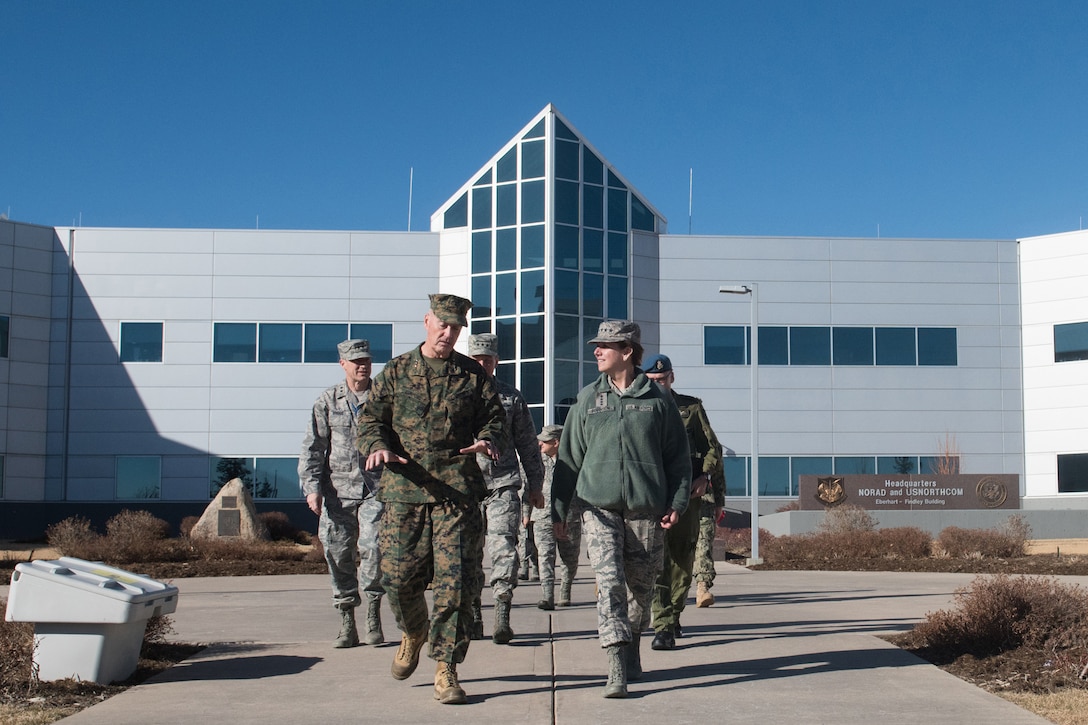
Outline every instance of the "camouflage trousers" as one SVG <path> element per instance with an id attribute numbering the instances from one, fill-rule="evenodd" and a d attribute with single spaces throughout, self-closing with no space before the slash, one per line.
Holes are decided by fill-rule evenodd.
<path id="1" fill-rule="evenodd" d="M 633 633 L 641 633 L 650 623 L 650 603 L 655 582 L 661 569 L 663 553 L 663 531 L 658 516 L 626 514 L 588 506 L 583 513 L 583 535 L 586 540 L 588 557 L 595 571 L 598 590 L 597 605 L 599 638 L 602 647 L 631 642 Z"/>
<path id="2" fill-rule="evenodd" d="M 577 574 L 581 545 L 582 525 L 580 513 L 572 508 L 567 517 L 567 539 L 561 541 L 555 537 L 552 521 L 548 520 L 534 520 L 532 524 L 536 538 L 539 561 L 540 582 L 542 586 L 554 584 L 557 555 L 559 560 L 561 581 L 573 581 Z"/>
<path id="3" fill-rule="evenodd" d="M 539 569 L 538 559 L 539 555 L 535 537 L 536 527 L 536 521 L 530 521 L 528 525 L 521 525 L 519 529 L 518 546 L 519 566 L 526 571 L 530 568 Z M 527 507 L 523 506 L 522 514 L 524 518 Z"/>
<path id="4" fill-rule="evenodd" d="M 713 544 L 717 530 L 717 523 L 714 517 L 715 513 L 715 505 L 712 503 L 699 501 L 698 506 L 700 513 L 698 542 L 696 547 L 693 574 L 695 581 L 705 583 L 708 588 L 712 586 L 716 575 L 713 557 Z M 696 501 L 692 501 L 692 506 L 696 505 Z"/>
<path id="5" fill-rule="evenodd" d="M 383 584 L 398 625 L 402 631 L 414 635 L 427 632 L 431 658 L 441 662 L 463 663 L 468 650 L 472 626 L 472 601 L 479 596 L 483 581 L 481 560 L 483 523 L 479 504 L 464 505 L 446 501 L 429 504 L 386 503 L 380 525 L 379 543 L 382 552 L 381 567 Z M 429 583 L 432 591 L 433 607 L 429 614 L 425 595 Z"/>
<path id="6" fill-rule="evenodd" d="M 518 488 L 506 487 L 491 492 L 482 505 L 486 526 L 486 546 L 491 565 L 490 584 L 495 601 L 510 601 L 518 582 L 519 555 L 518 550 L 518 537 L 521 526 L 521 505 Z"/>
<path id="7" fill-rule="evenodd" d="M 693 500 L 676 525 L 665 532 L 662 570 L 655 585 L 652 606 L 653 627 L 658 632 L 676 625 L 685 606 L 692 579 L 692 570 L 699 533 L 700 515 L 699 501 Z"/>
<path id="8" fill-rule="evenodd" d="M 384 506 L 374 496 L 364 500 L 331 498 L 324 498 L 318 529 L 319 540 L 322 544 L 332 583 L 334 606 L 339 609 L 355 608 L 361 604 L 360 592 L 365 592 L 368 597 L 380 597 L 383 592 L 380 577 L 380 553 L 378 545 L 378 523 Z"/>

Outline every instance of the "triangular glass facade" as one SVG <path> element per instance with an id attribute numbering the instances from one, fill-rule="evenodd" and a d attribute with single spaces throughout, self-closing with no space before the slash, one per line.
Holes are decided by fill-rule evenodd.
<path id="1" fill-rule="evenodd" d="M 543 109 L 450 199 L 432 217 L 431 230 L 468 235 L 467 273 L 474 307 L 470 316 L 470 332 L 495 332 L 499 338 L 501 360 L 497 375 L 520 389 L 531 407 L 538 428 L 547 423 L 562 423 L 580 388 L 598 376 L 592 348 L 587 343 L 603 319 L 632 319 L 631 269 L 633 238 L 664 234 L 666 220 L 550 105 Z"/>

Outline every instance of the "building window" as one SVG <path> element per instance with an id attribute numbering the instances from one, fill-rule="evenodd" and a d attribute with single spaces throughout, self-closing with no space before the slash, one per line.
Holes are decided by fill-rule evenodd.
<path id="1" fill-rule="evenodd" d="M 355 339 L 364 339 L 369 342 L 372 362 L 376 364 L 383 364 L 389 361 L 392 356 L 393 325 L 389 323 L 352 323 L 350 327 L 350 338 Z"/>
<path id="2" fill-rule="evenodd" d="M 120 329 L 120 362 L 163 362 L 163 322 L 121 322 Z"/>
<path id="3" fill-rule="evenodd" d="M 789 365 L 789 327 L 772 326 L 766 327 L 760 326 L 758 330 L 759 352 L 759 365 Z"/>
<path id="4" fill-rule="evenodd" d="M 918 328 L 918 366 L 954 366 L 958 364 L 957 345 L 957 336 L 955 328 Z"/>
<path id="5" fill-rule="evenodd" d="M 239 479 L 255 499 L 300 499 L 302 495 L 297 471 L 298 457 L 247 457 L 211 457 L 210 462 L 210 497 L 214 497 L 226 484 L 235 479 Z"/>
<path id="6" fill-rule="evenodd" d="M 1077 454 L 1066 454 L 1057 456 L 1058 493 L 1088 492 L 1088 453 L 1079 453 Z"/>
<path id="7" fill-rule="evenodd" d="M 881 366 L 887 365 L 896 366 L 913 366 L 917 364 L 916 343 L 916 328 L 878 328 L 875 331 L 876 357 L 876 365 Z"/>
<path id="8" fill-rule="evenodd" d="M 444 215 L 444 229 L 458 228 L 467 226 L 468 197 L 467 192 L 448 208 Z"/>
<path id="9" fill-rule="evenodd" d="M 117 499 L 160 499 L 161 485 L 161 458 L 157 456 L 116 456 L 116 466 L 115 490 Z"/>
<path id="10" fill-rule="evenodd" d="M 828 456 L 800 456 L 791 458 L 791 495 L 799 495 L 799 476 L 804 475 L 810 475 L 827 476 L 833 474 L 833 459 Z"/>
<path id="11" fill-rule="evenodd" d="M 748 328 L 740 326 L 706 326 L 704 330 L 704 364 L 711 365 L 745 365 L 747 360 L 746 349 L 746 332 Z"/>
<path id="12" fill-rule="evenodd" d="M 873 328 L 867 327 L 835 327 L 833 331 L 833 364 L 838 365 L 859 365 L 872 366 L 874 361 L 873 340 Z"/>
<path id="13" fill-rule="evenodd" d="M 9 355 L 9 338 L 10 318 L 6 316 L 0 316 L 0 359 L 6 359 Z"/>
<path id="14" fill-rule="evenodd" d="M 790 327 L 790 365 L 828 365 L 831 361 L 831 350 L 830 327 Z"/>
<path id="15" fill-rule="evenodd" d="M 0 499 L 3 499 L 4 495 L 5 485 L 5 456 L 0 454 Z"/>
<path id="16" fill-rule="evenodd" d="M 876 473 L 874 462 L 876 460 L 871 456 L 836 456 L 834 459 L 834 473 L 837 475 L 868 475 Z"/>
<path id="17" fill-rule="evenodd" d="M 1075 323 L 1055 325 L 1053 330 L 1054 342 L 1054 362 L 1063 362 L 1088 360 L 1088 322 Z"/>
<path id="18" fill-rule="evenodd" d="M 259 328 L 259 338 L 258 361 L 264 363 L 298 363 L 302 361 L 302 325 L 295 323 L 291 324 L 283 323 L 260 323 Z"/>
<path id="19" fill-rule="evenodd" d="M 251 363 L 256 361 L 256 350 L 257 328 L 256 323 L 215 323 L 213 333 L 213 362 L 240 363 Z"/>

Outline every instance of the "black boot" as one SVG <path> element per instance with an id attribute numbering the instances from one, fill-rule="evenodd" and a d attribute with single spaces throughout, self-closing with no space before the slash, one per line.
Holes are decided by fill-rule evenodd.
<path id="1" fill-rule="evenodd" d="M 484 637 L 484 630 L 482 617 L 481 604 L 478 600 L 472 604 L 472 623 L 469 637 L 473 640 L 482 640 Z"/>
<path id="2" fill-rule="evenodd" d="M 656 632 L 651 645 L 652 650 L 671 650 L 675 648 L 675 637 L 671 628 L 667 626 L 661 630 Z"/>

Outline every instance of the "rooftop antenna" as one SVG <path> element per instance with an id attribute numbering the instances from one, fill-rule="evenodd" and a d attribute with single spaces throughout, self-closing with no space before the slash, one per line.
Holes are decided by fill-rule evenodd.
<path id="1" fill-rule="evenodd" d="M 693 167 L 689 167 L 689 227 L 688 234 L 692 235 L 692 207 L 693 175 Z"/>
<path id="2" fill-rule="evenodd" d="M 256 217 L 256 224 L 255 228 L 259 230 L 259 214 L 257 214 Z"/>
<path id="3" fill-rule="evenodd" d="M 413 191 L 414 171 L 414 167 L 410 167 L 409 189 L 408 206 L 408 225 L 407 229 L 410 233 L 411 229 L 412 198 Z"/>

